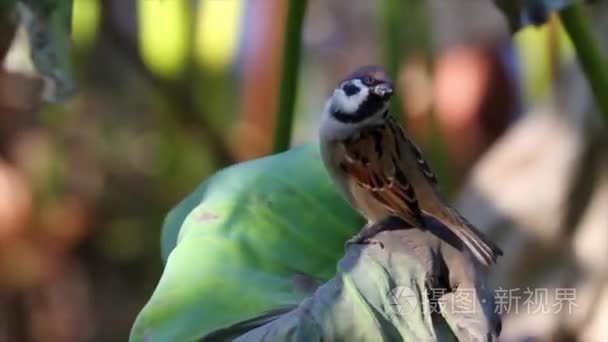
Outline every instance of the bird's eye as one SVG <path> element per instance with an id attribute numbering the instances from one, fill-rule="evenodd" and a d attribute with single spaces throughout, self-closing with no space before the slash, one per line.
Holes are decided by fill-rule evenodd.
<path id="1" fill-rule="evenodd" d="M 369 86 L 373 84 L 374 82 L 374 78 L 370 76 L 366 76 L 365 78 L 364 76 L 363 83 L 368 86 Z"/>

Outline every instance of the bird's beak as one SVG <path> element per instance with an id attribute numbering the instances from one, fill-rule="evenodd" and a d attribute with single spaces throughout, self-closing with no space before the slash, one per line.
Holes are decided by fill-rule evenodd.
<path id="1" fill-rule="evenodd" d="M 370 89 L 372 93 L 373 93 L 383 98 L 388 98 L 392 95 L 393 91 L 393 87 L 392 84 L 388 83 L 384 83 L 377 85 Z"/>

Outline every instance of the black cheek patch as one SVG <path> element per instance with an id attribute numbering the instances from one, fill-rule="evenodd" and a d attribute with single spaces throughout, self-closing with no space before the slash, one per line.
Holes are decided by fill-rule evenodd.
<path id="1" fill-rule="evenodd" d="M 353 84 L 349 83 L 346 83 L 342 88 L 342 89 L 348 97 L 356 94 L 360 91 L 360 88 Z"/>
<path id="2" fill-rule="evenodd" d="M 370 117 L 374 115 L 385 105 L 386 101 L 376 96 L 368 96 L 360 105 L 356 112 L 348 114 L 340 111 L 332 111 L 331 114 L 335 119 L 343 123 L 350 123 L 352 124 L 361 122 Z M 343 90 L 344 88 L 347 86 L 343 86 Z"/>

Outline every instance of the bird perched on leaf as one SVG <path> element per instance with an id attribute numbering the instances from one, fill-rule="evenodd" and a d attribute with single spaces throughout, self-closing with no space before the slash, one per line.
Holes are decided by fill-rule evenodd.
<path id="1" fill-rule="evenodd" d="M 349 203 L 368 219 L 368 226 L 390 216 L 396 216 L 413 225 L 424 227 L 423 215 L 429 215 L 440 221 L 456 235 L 480 263 L 487 266 L 496 262 L 497 257 L 502 254 L 501 250 L 449 205 L 438 187 L 437 179 L 418 148 L 406 135 L 402 127 L 389 113 L 389 106 L 394 87 L 385 71 L 379 66 L 366 66 L 358 69 L 339 84 L 325 106 L 320 132 L 321 153 L 326 167 L 335 183 Z M 366 242 L 375 232 L 364 229 L 348 243 Z"/>

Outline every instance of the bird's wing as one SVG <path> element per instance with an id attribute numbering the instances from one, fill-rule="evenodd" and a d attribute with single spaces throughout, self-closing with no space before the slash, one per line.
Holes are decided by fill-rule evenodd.
<path id="1" fill-rule="evenodd" d="M 433 205 L 428 205 L 429 198 L 424 194 L 418 194 L 419 206 L 422 213 L 430 215 L 438 219 L 442 222 L 459 237 L 477 259 L 484 265 L 490 265 L 496 262 L 497 257 L 503 254 L 499 247 L 486 237 L 480 231 L 449 205 L 441 192 L 435 175 L 419 149 L 405 134 L 402 127 L 390 117 L 393 134 L 398 138 L 396 144 L 400 146 L 399 141 L 403 142 L 400 148 L 408 148 L 411 155 L 415 159 L 419 169 L 429 183 L 432 191 L 432 197 Z"/>
<path id="2" fill-rule="evenodd" d="M 380 126 L 362 131 L 359 136 L 350 138 L 342 144 L 344 151 L 344 158 L 340 165 L 344 172 L 352 178 L 357 185 L 365 189 L 391 213 L 404 219 L 411 223 L 421 223 L 420 211 L 414 189 L 404 172 L 398 167 L 399 153 L 394 149 L 396 137 L 391 129 L 385 126 Z"/>
<path id="3" fill-rule="evenodd" d="M 405 133 L 403 128 L 392 116 L 387 119 L 390 120 L 390 125 L 388 125 L 391 129 L 392 133 L 395 137 L 395 145 L 399 146 L 402 148 L 408 148 L 412 153 L 420 169 L 427 180 L 434 185 L 437 185 L 438 183 L 436 176 L 432 170 L 429 164 L 422 155 L 421 151 L 413 141 L 409 139 Z"/>

